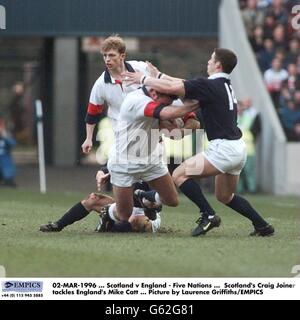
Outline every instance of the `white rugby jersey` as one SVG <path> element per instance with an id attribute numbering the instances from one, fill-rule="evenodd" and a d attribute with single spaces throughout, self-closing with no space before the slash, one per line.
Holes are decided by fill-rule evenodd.
<path id="1" fill-rule="evenodd" d="M 119 172 L 126 173 L 131 173 L 140 172 L 152 165 L 158 164 L 162 162 L 163 150 L 159 141 L 159 119 L 155 117 L 155 110 L 160 107 L 160 103 L 153 101 L 150 97 L 146 95 L 142 88 L 128 94 L 124 100 L 120 109 L 118 122 L 115 131 L 115 143 L 111 151 L 109 159 L 109 167 Z"/>
<path id="2" fill-rule="evenodd" d="M 134 85 L 129 86 L 119 80 L 114 79 L 106 69 L 96 81 L 92 89 L 90 96 L 89 103 L 87 111 L 86 119 L 86 123 L 90 124 L 94 124 L 98 122 L 100 116 L 103 111 L 105 102 L 108 108 L 107 115 L 112 121 L 113 127 L 115 127 L 121 105 L 124 99 L 129 92 L 135 90 L 140 86 Z M 149 74 L 146 63 L 141 61 L 129 61 L 125 63 L 126 69 L 131 72 L 137 71 L 147 75 Z"/>

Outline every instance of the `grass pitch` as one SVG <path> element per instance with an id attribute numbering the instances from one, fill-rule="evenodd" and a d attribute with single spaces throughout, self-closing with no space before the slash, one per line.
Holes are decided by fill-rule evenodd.
<path id="1" fill-rule="evenodd" d="M 8 277 L 143 277 L 285 277 L 292 277 L 291 270 L 293 266 L 300 263 L 300 210 L 299 200 L 294 197 L 252 196 L 246 197 L 276 229 L 276 235 L 270 238 L 252 237 L 247 236 L 252 229 L 251 222 L 210 198 L 212 204 L 223 220 L 220 228 L 214 229 L 203 237 L 191 238 L 190 233 L 198 216 L 196 207 L 183 197 L 178 208 L 164 208 L 162 214 L 162 225 L 167 231 L 155 235 L 149 234 L 100 234 L 93 231 L 98 221 L 98 216 L 92 212 L 87 218 L 68 227 L 59 233 L 44 234 L 38 231 L 39 225 L 59 218 L 66 210 L 86 195 L 76 193 L 55 194 L 41 195 L 33 192 L 21 190 L 8 190 L 0 189 L 0 265 L 4 265 Z"/>

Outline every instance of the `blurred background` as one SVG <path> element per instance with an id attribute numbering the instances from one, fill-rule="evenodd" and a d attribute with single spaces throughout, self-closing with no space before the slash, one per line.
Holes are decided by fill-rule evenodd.
<path id="1" fill-rule="evenodd" d="M 249 0 L 245 1 L 231 0 L 200 0 L 112 0 L 108 2 L 100 0 L 0 0 L 0 6 L 5 9 L 5 28 L 0 29 L 0 113 L 3 135 L 11 139 L 9 147 L 3 144 L 2 153 L 12 155 L 11 167 L 2 169 L 1 187 L 39 188 L 35 103 L 38 98 L 42 101 L 44 113 L 45 152 L 48 191 L 71 190 L 88 192 L 94 189 L 94 173 L 99 166 L 99 159 L 105 164 L 105 147 L 100 148 L 95 134 L 95 147 L 91 156 L 83 157 L 80 147 L 85 137 L 85 127 L 84 118 L 91 88 L 105 68 L 99 50 L 102 40 L 114 32 L 125 38 L 127 46 L 127 60 L 149 60 L 165 73 L 184 78 L 192 78 L 206 75 L 207 62 L 214 48 L 220 46 L 234 50 L 239 58 L 239 64 L 231 77 L 239 100 L 239 123 L 247 143 L 249 157 L 239 185 L 239 192 L 283 194 L 300 194 L 299 164 L 300 156 L 300 20 L 293 9 L 298 3 L 292 0 Z M 213 182 L 209 180 L 205 186 L 210 191 L 213 187 Z M 106 126 L 105 117 L 102 126 Z"/>

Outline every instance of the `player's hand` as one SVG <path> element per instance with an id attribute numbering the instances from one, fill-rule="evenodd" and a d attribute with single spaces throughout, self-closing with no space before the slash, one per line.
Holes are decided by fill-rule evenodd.
<path id="1" fill-rule="evenodd" d="M 154 66 L 151 62 L 147 61 L 146 60 L 147 68 L 151 77 L 157 78 L 160 72 L 157 67 Z"/>
<path id="2" fill-rule="evenodd" d="M 88 154 L 91 150 L 93 146 L 92 140 L 90 139 L 86 139 L 82 145 L 81 148 L 82 148 L 82 152 L 85 154 Z"/>
<path id="3" fill-rule="evenodd" d="M 102 190 L 105 184 L 108 180 L 110 176 L 110 173 L 105 174 L 103 171 L 99 170 L 96 175 L 96 178 L 97 190 L 100 191 Z"/>
<path id="4" fill-rule="evenodd" d="M 143 73 L 139 72 L 126 72 L 122 74 L 122 80 L 125 81 L 127 86 L 129 86 L 133 84 L 140 84 L 141 79 L 144 75 Z"/>
<path id="5" fill-rule="evenodd" d="M 191 118 L 189 119 L 188 119 L 184 125 L 184 129 L 189 129 L 193 130 L 200 129 L 201 125 L 200 127 L 200 122 L 195 119 Z"/>
<path id="6" fill-rule="evenodd" d="M 167 131 L 171 131 L 175 129 L 178 129 L 178 127 L 176 123 L 175 119 L 171 120 L 160 120 L 159 125 L 160 125 L 159 128 L 162 129 L 166 129 Z"/>

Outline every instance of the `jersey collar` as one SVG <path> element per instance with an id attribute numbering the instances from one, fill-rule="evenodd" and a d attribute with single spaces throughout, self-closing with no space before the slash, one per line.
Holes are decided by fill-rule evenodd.
<path id="1" fill-rule="evenodd" d="M 224 78 L 229 79 L 229 74 L 225 73 L 217 73 L 215 74 L 214 74 L 208 77 L 208 79 L 213 79 Z"/>
<path id="2" fill-rule="evenodd" d="M 150 95 L 145 85 L 141 87 L 142 90 L 146 96 L 150 97 Z"/>
<path id="3" fill-rule="evenodd" d="M 106 83 L 110 83 L 115 84 L 116 82 L 116 80 L 112 77 L 111 76 L 109 72 L 106 67 L 104 77 L 104 82 Z M 131 65 L 127 62 L 126 61 L 124 62 L 126 70 L 130 72 L 135 72 L 135 71 Z"/>

